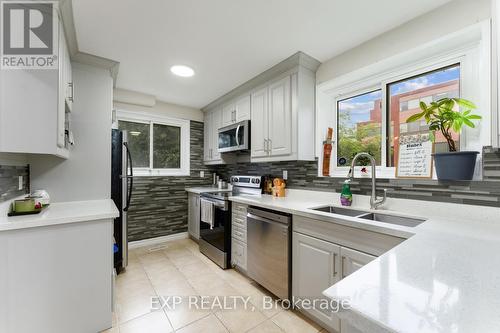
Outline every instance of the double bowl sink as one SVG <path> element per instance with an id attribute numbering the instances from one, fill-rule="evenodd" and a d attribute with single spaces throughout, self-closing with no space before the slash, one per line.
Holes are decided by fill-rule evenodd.
<path id="1" fill-rule="evenodd" d="M 425 219 L 412 218 L 408 217 L 400 216 L 378 213 L 367 212 L 353 209 L 343 208 L 331 206 L 321 206 L 323 207 L 312 208 L 310 209 L 317 211 L 341 215 L 379 222 L 408 227 L 415 227 L 424 222 Z"/>

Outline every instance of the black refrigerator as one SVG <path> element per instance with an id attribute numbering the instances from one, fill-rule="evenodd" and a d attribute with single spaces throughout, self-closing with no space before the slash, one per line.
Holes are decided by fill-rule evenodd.
<path id="1" fill-rule="evenodd" d="M 114 253 L 114 266 L 118 274 L 128 265 L 128 246 L 127 233 L 128 228 L 127 223 L 127 214 L 131 201 L 133 182 L 133 173 L 131 153 L 128 147 L 127 135 L 127 131 L 123 131 L 116 129 L 112 129 L 111 186 L 111 197 L 121 214 L 114 221 L 114 229 L 113 233 L 117 249 Z"/>

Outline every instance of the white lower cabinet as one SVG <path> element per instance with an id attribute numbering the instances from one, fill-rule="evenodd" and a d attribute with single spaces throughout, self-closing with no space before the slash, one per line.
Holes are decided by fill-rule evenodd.
<path id="1" fill-rule="evenodd" d="M 232 243 L 232 249 L 231 253 L 232 257 L 232 265 L 237 267 L 245 271 L 246 271 L 247 267 L 247 245 L 244 243 L 233 238 Z"/>
<path id="2" fill-rule="evenodd" d="M 342 247 L 341 250 L 341 258 L 342 274 L 342 278 L 343 278 L 351 274 L 365 265 L 377 257 L 371 255 L 348 248 Z"/>
<path id="3" fill-rule="evenodd" d="M 245 271 L 247 270 L 247 225 L 246 221 L 247 207 L 248 206 L 236 203 L 233 203 L 232 206 L 231 231 L 232 235 L 231 248 L 231 263 L 233 266 Z"/>
<path id="4" fill-rule="evenodd" d="M 314 300 L 326 299 L 321 293 L 334 284 L 376 258 L 375 256 L 358 251 L 330 242 L 313 237 L 297 232 L 293 232 L 292 241 L 292 256 L 293 260 L 292 267 L 292 293 L 295 298 Z M 347 323 L 343 323 L 333 311 L 322 310 L 318 307 L 309 309 L 301 309 L 310 316 L 316 319 L 329 330 L 344 333 L 356 331 Z"/>
<path id="5" fill-rule="evenodd" d="M 293 236 L 292 256 L 293 260 L 292 267 L 293 271 L 292 286 L 292 295 L 298 298 L 314 300 L 315 299 L 324 299 L 322 292 L 340 280 L 341 272 L 340 261 L 341 251 L 341 247 L 337 245 L 295 232 L 294 231 Z M 337 331 L 340 331 L 340 320 L 330 311 L 323 311 L 318 308 L 307 310 L 307 312 L 318 320 L 323 324 Z"/>
<path id="6" fill-rule="evenodd" d="M 188 195 L 188 234 L 197 240 L 199 239 L 200 221 L 200 194 L 190 193 Z"/>

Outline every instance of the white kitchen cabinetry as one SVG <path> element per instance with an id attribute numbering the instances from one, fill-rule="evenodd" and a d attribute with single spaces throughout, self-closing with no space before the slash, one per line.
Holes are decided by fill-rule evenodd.
<path id="1" fill-rule="evenodd" d="M 343 247 L 341 249 L 341 258 L 342 274 L 342 278 L 343 278 L 351 274 L 365 265 L 377 257 L 362 252 L 347 248 Z"/>
<path id="2" fill-rule="evenodd" d="M 72 332 L 77 333 L 104 331 L 112 326 L 112 282 L 113 260 L 112 250 L 113 238 L 113 218 L 60 224 L 0 232 L 0 294 L 2 298 L 0 306 L 0 332 L 19 333 L 23 332 L 54 333 Z M 72 214 L 65 211 L 64 216 Z M 57 208 L 51 206 L 48 210 Z"/>
<path id="3" fill-rule="evenodd" d="M 232 231 L 231 264 L 241 270 L 246 271 L 247 267 L 247 224 L 246 222 L 247 206 L 233 202 L 232 207 Z"/>
<path id="4" fill-rule="evenodd" d="M 222 124 L 222 109 L 216 109 L 209 112 L 205 112 L 204 117 L 204 160 L 205 164 L 223 164 L 222 160 L 221 155 L 218 151 L 218 130 Z"/>
<path id="5" fill-rule="evenodd" d="M 292 281 L 293 296 L 304 299 L 324 299 L 322 292 L 340 280 L 341 272 L 340 258 L 341 254 L 341 247 L 337 245 L 298 233 L 293 233 L 293 241 L 292 254 L 293 262 L 292 266 L 294 272 Z M 308 313 L 329 327 L 339 331 L 340 329 L 340 320 L 330 311 L 318 309 L 311 309 Z"/>
<path id="6" fill-rule="evenodd" d="M 72 104 L 73 89 L 68 85 L 71 81 L 71 65 L 63 28 L 55 8 L 54 19 L 58 21 L 59 30 L 58 69 L 32 70 L 3 70 L 0 74 L 0 152 L 31 154 L 49 154 L 65 158 L 69 156 L 66 137 L 66 131 Z"/>
<path id="7" fill-rule="evenodd" d="M 300 68 L 295 72 L 256 90 L 252 95 L 251 112 L 251 162 L 283 161 L 288 160 L 314 160 L 314 80 L 314 73 L 305 69 Z"/>
<path id="8" fill-rule="evenodd" d="M 251 97 L 252 98 L 251 117 L 251 157 L 266 157 L 268 154 L 267 148 L 268 126 L 268 88 L 263 88 L 253 93 Z"/>
<path id="9" fill-rule="evenodd" d="M 250 94 L 245 95 L 240 97 L 224 105 L 222 109 L 222 127 L 226 126 L 242 121 L 250 119 Z"/>
<path id="10" fill-rule="evenodd" d="M 292 114 L 291 105 L 291 77 L 288 76 L 268 86 L 255 92 L 252 96 L 254 100 L 251 110 L 251 116 L 252 120 L 251 133 L 252 143 L 251 156 L 252 160 L 259 158 L 263 158 L 267 159 L 283 155 L 289 155 L 292 150 L 291 121 Z"/>
<path id="11" fill-rule="evenodd" d="M 384 234 L 349 227 L 339 224 L 293 215 L 292 249 L 292 295 L 297 298 L 318 299 L 323 298 L 322 292 L 382 254 L 402 242 L 405 239 Z M 355 331 L 347 323 L 343 323 L 335 313 L 319 309 L 302 309 L 304 313 L 316 320 L 330 330 L 344 333 Z"/>
<path id="12" fill-rule="evenodd" d="M 200 223 L 200 195 L 193 193 L 188 193 L 188 232 L 190 236 L 197 240 L 199 239 Z"/>
<path id="13" fill-rule="evenodd" d="M 224 154 L 218 159 L 209 158 L 209 150 L 205 155 L 205 164 L 229 163 L 237 161 L 244 162 L 263 162 L 304 160 L 315 161 L 315 99 L 316 71 L 320 64 L 317 60 L 301 52 L 295 54 L 229 92 L 222 97 L 214 101 L 202 109 L 207 114 L 220 109 L 222 114 L 221 121 L 222 127 L 245 120 L 250 120 L 250 143 L 249 154 Z M 206 133 L 205 146 L 210 145 L 214 133 Z"/>

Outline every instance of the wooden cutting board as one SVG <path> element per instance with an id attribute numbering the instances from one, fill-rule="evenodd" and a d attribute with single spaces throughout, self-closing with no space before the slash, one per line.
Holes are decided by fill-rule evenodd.
<path id="1" fill-rule="evenodd" d="M 325 142 L 324 141 L 323 152 L 323 165 L 322 172 L 323 176 L 329 176 L 330 174 L 330 163 L 332 148 L 332 142 L 333 130 L 330 126 L 327 131 L 327 138 Z"/>

